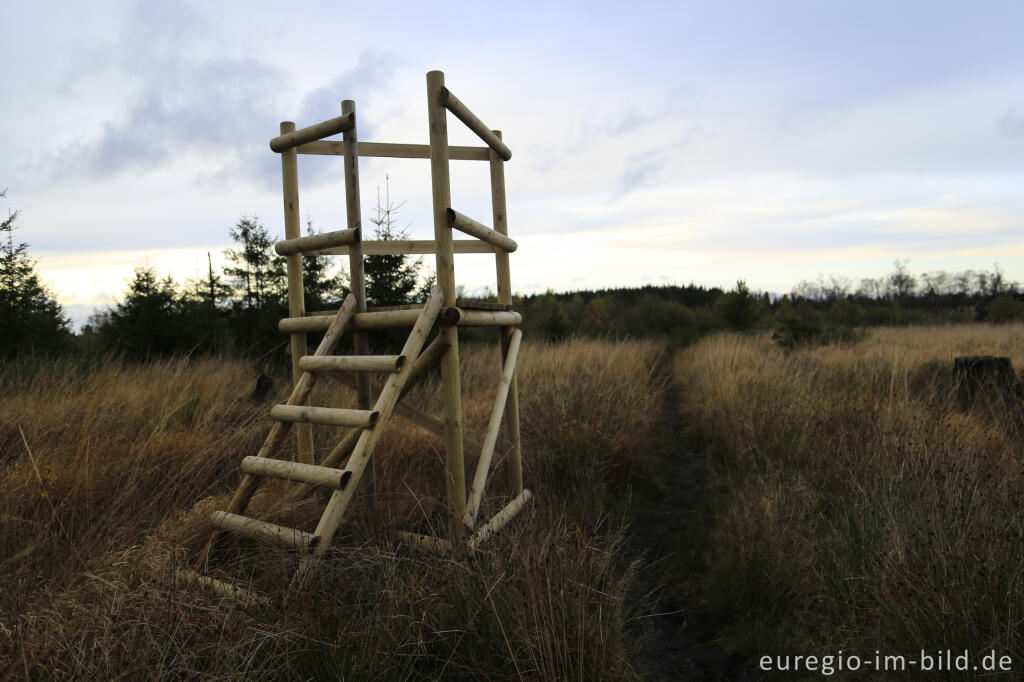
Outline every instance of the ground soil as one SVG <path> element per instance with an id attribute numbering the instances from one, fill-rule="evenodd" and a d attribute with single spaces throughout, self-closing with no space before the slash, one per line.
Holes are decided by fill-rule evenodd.
<path id="1" fill-rule="evenodd" d="M 676 390 L 670 387 L 663 404 L 661 417 L 667 441 L 666 447 L 655 456 L 666 458 L 658 466 L 659 475 L 667 484 L 657 486 L 638 480 L 634 490 L 645 499 L 633 498 L 639 502 L 631 521 L 630 546 L 632 557 L 639 562 L 640 568 L 631 591 L 631 603 L 640 604 L 643 612 L 637 616 L 635 634 L 639 639 L 640 659 L 635 667 L 649 680 L 756 680 L 740 661 L 728 657 L 701 633 L 687 616 L 689 610 L 679 587 L 688 577 L 681 574 L 688 563 L 679 555 L 692 549 L 685 545 L 693 535 L 694 524 L 699 522 L 698 510 L 707 470 L 706 459 L 685 443 Z"/>

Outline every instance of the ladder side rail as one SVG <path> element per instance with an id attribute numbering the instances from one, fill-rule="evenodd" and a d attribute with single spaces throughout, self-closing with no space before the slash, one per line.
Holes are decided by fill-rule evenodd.
<path id="1" fill-rule="evenodd" d="M 358 140 L 356 118 L 356 103 L 352 100 L 343 100 L 341 104 L 342 114 L 352 117 L 353 125 L 343 133 L 344 171 L 347 227 L 351 229 L 359 229 L 358 238 L 348 246 L 350 281 L 351 289 L 356 298 L 358 313 L 366 313 L 365 273 L 361 226 L 361 202 L 359 182 L 358 151 Z M 373 402 L 369 376 L 361 375 L 357 378 L 357 404 L 360 409 L 369 410 Z M 368 335 L 362 330 L 356 330 L 353 337 L 353 346 L 355 355 L 369 355 Z M 371 462 L 368 478 L 369 496 L 369 503 L 375 517 L 377 508 L 375 464 Z"/>
<path id="2" fill-rule="evenodd" d="M 354 314 L 355 302 L 353 295 L 349 293 L 316 350 L 314 355 L 326 355 L 331 353 L 337 345 Z M 259 484 L 259 477 L 245 473 L 226 511 L 235 514 L 243 514 Z M 256 457 L 269 457 L 280 447 L 292 426 L 292 422 L 275 422 Z M 316 382 L 316 375 L 305 371 L 294 387 L 286 404 L 291 405 L 303 405 Z M 197 562 L 197 568 L 202 569 L 206 564 L 213 547 L 222 535 L 222 531 L 216 530 L 212 534 Z"/>
<path id="3" fill-rule="evenodd" d="M 412 372 L 415 363 L 407 363 L 400 372 L 390 376 L 373 409 L 381 415 L 372 427 L 363 431 L 355 448 L 348 460 L 344 472 L 346 484 L 339 490 L 333 492 L 327 506 L 314 534 L 322 539 L 311 556 L 303 557 L 293 583 L 293 588 L 298 586 L 314 560 L 326 551 L 351 501 L 372 456 L 375 445 L 390 417 L 404 386 Z M 441 308 L 444 298 L 438 287 L 434 287 L 417 323 L 410 334 L 402 350 L 402 354 L 411 357 L 417 357 Z"/>
<path id="4" fill-rule="evenodd" d="M 293 148 L 284 147 L 281 154 L 284 219 L 285 235 L 286 240 L 295 240 L 301 238 L 297 160 L 297 154 Z M 286 256 L 287 290 L 289 317 L 300 317 L 305 314 L 302 263 L 302 256 L 297 252 Z M 314 448 L 312 426 L 305 424 L 295 428 L 298 461 L 309 464 L 314 461 Z M 297 386 L 303 371 L 298 366 L 298 360 L 307 353 L 306 335 L 302 333 L 293 333 L 290 337 L 290 344 L 293 386 Z M 282 138 L 295 134 L 295 122 L 285 121 L 280 123 Z"/>

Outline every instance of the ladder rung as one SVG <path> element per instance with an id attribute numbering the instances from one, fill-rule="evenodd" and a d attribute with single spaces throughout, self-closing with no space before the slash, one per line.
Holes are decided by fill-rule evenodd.
<path id="1" fill-rule="evenodd" d="M 299 361 L 299 369 L 303 371 L 353 371 L 386 372 L 394 373 L 400 370 L 405 360 L 405 355 L 361 355 L 359 356 L 302 356 Z"/>
<path id="2" fill-rule="evenodd" d="M 269 606 L 270 602 L 267 598 L 240 587 L 214 577 L 200 574 L 188 569 L 178 569 L 178 574 L 187 583 L 192 584 L 207 590 L 219 597 L 228 598 L 248 606 Z"/>
<path id="3" fill-rule="evenodd" d="M 339 489 L 343 488 L 343 471 L 333 468 L 263 457 L 246 456 L 242 461 L 241 470 L 245 473 L 282 479 Z"/>
<path id="4" fill-rule="evenodd" d="M 222 511 L 216 511 L 211 514 L 210 522 L 212 526 L 221 530 L 230 531 L 267 543 L 295 549 L 305 550 L 316 546 L 320 540 L 319 536 L 306 532 Z"/>
<path id="5" fill-rule="evenodd" d="M 308 423 L 339 426 L 365 428 L 372 426 L 376 422 L 379 412 L 373 411 L 352 409 L 286 405 L 278 404 L 271 409 L 271 418 L 280 421 Z"/>

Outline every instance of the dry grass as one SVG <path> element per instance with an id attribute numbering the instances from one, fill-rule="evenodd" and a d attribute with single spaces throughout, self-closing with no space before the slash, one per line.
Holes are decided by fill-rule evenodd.
<path id="1" fill-rule="evenodd" d="M 303 596 L 285 603 L 280 586 L 295 567 L 293 555 L 230 542 L 219 555 L 217 570 L 272 597 L 273 606 L 252 612 L 189 590 L 174 579 L 176 566 L 189 562 L 206 534 L 205 519 L 212 509 L 223 508 L 238 477 L 238 461 L 257 450 L 268 428 L 267 405 L 248 401 L 252 375 L 244 364 L 224 360 L 170 361 L 134 366 L 113 362 L 91 368 L 60 362 L 0 371 L 0 670 L 6 676 L 31 678 L 192 677 L 283 679 L 327 678 L 620 679 L 634 676 L 622 630 L 628 615 L 622 599 L 630 575 L 621 568 L 622 524 L 602 512 L 604 490 L 619 491 L 645 432 L 654 432 L 661 389 L 652 370 L 661 359 L 657 344 L 574 341 L 558 345 L 524 344 L 519 371 L 527 485 L 538 493 L 537 501 L 481 553 L 443 558 L 396 546 L 372 532 L 363 501 L 357 501 L 330 558 Z M 397 419 L 377 448 L 379 490 L 387 527 L 442 532 L 442 448 L 437 438 Z M 465 418 L 469 434 L 482 437 L 499 368 L 495 348 L 463 348 Z M 251 509 L 309 529 L 322 509 L 317 501 L 280 508 L 281 485 L 271 485 L 258 494 Z M 501 466 L 490 481 L 484 514 L 495 511 L 507 499 Z M 437 381 L 428 381 L 409 398 L 423 407 L 439 404 Z M 350 401 L 349 390 L 326 385 L 317 400 Z M 320 449 L 333 437 L 329 430 L 316 431 Z"/>
<path id="2" fill-rule="evenodd" d="M 1024 466 L 1024 428 L 1020 390 L 994 391 L 963 403 L 951 376 L 953 356 L 987 354 L 1011 356 L 1017 369 L 1024 369 L 1024 326 L 973 326 L 879 329 L 855 346 L 782 351 L 763 337 L 719 336 L 704 340 L 678 356 L 675 375 L 683 390 L 684 412 L 694 434 L 712 455 L 704 550 L 691 589 L 704 621 L 731 648 L 752 657 L 768 653 L 902 653 L 947 648 L 1024 656 Z"/>

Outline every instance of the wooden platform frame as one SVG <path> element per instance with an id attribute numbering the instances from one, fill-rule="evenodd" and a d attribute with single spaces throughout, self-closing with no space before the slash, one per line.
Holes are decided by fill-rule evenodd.
<path id="1" fill-rule="evenodd" d="M 519 313 L 513 312 L 509 256 L 518 246 L 508 235 L 503 164 L 512 157 L 500 131 L 489 129 L 446 87 L 442 71 L 426 74 L 429 145 L 359 142 L 355 102 L 343 100 L 340 116 L 299 130 L 292 121 L 280 123 L 280 135 L 270 140 L 270 148 L 281 155 L 285 237 L 275 248 L 287 262 L 289 317 L 280 322 L 281 332 L 289 334 L 294 388 L 286 404 L 276 406 L 270 413 L 276 421 L 260 452 L 242 461 L 243 478 L 227 510 L 215 512 L 210 519 L 215 530 L 197 565 L 203 571 L 219 538 L 228 531 L 298 550 L 301 556 L 293 587 L 299 585 L 317 558 L 326 552 L 362 478 L 366 476 L 372 508 L 376 509 L 373 448 L 393 413 L 440 435 L 444 439 L 446 495 L 451 520 L 447 539 L 399 532 L 394 537 L 438 552 L 462 542 L 472 550 L 511 520 L 533 496 L 523 485 L 516 367 L 522 336 Z M 430 160 L 434 240 L 368 241 L 362 239 L 358 165 L 359 156 L 424 159 Z M 495 326 L 501 343 L 501 372 L 495 400 L 482 443 L 463 434 L 458 331 L 460 326 Z M 372 311 L 366 310 L 364 259 L 365 255 L 431 253 L 435 254 L 437 285 L 424 305 Z M 343 155 L 347 228 L 322 235 L 302 237 L 299 227 L 298 154 Z M 318 487 L 332 490 L 330 500 L 315 533 L 306 533 L 242 516 L 262 476 L 298 482 L 290 497 L 304 497 Z M 306 312 L 303 302 L 302 257 L 322 255 L 348 255 L 352 292 L 337 312 Z M 456 211 L 451 205 L 449 163 L 453 160 L 488 161 L 492 202 L 492 227 Z M 454 253 L 494 253 L 498 303 L 480 305 L 456 300 Z M 506 461 L 508 502 L 490 521 L 476 525 L 502 424 L 509 454 Z M 442 420 L 400 402 L 406 393 L 436 364 L 440 364 L 443 393 Z M 319 374 L 338 379 L 357 389 L 358 410 L 308 406 L 306 401 Z M 368 334 L 374 329 L 412 328 L 400 356 L 368 356 Z M 351 431 L 317 464 L 311 424 L 351 427 Z M 483 147 L 449 146 L 446 117 L 450 113 L 464 123 L 487 145 Z M 296 432 L 298 462 L 271 459 L 291 428 Z M 343 333 L 352 330 L 354 356 L 332 355 Z M 478 459 L 467 498 L 464 454 L 467 446 Z M 306 334 L 325 332 L 315 354 L 307 355 Z M 389 376 L 375 399 L 369 372 L 379 372 Z M 212 586 L 220 594 L 232 594 L 234 589 L 227 584 Z M 454 241 L 453 228 L 475 238 Z M 439 332 L 431 344 L 425 341 L 435 326 Z M 341 141 L 322 138 L 341 133 Z M 217 579 L 202 577 L 202 585 Z"/>

